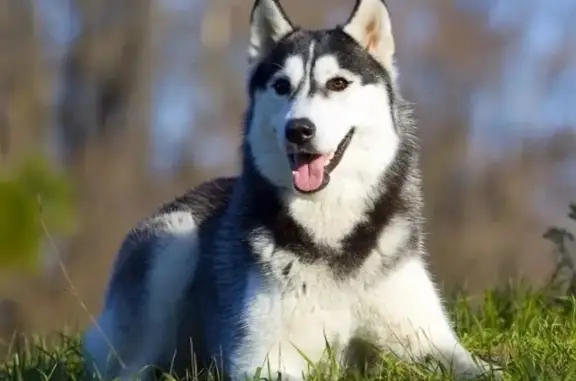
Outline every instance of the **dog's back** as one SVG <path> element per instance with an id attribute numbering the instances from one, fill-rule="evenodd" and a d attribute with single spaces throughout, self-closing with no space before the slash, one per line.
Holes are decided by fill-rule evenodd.
<path id="1" fill-rule="evenodd" d="M 151 364 L 164 367 L 186 360 L 188 367 L 191 363 L 189 343 L 177 343 L 176 331 L 167 331 L 171 327 L 181 326 L 177 329 L 181 334 L 183 328 L 194 331 L 196 324 L 191 321 L 177 321 L 167 324 L 167 319 L 175 319 L 182 315 L 178 309 L 186 307 L 187 303 L 179 304 L 180 298 L 187 298 L 196 271 L 206 271 L 210 269 L 198 269 L 203 262 L 198 249 L 199 237 L 202 231 L 211 231 L 228 204 L 236 178 L 220 178 L 202 184 L 164 206 L 156 213 L 143 221 L 127 235 L 117 257 L 107 291 L 102 312 L 97 321 L 85 333 L 83 342 L 88 372 L 106 379 L 132 374 Z M 159 364 L 160 354 L 176 346 L 182 349 L 177 354 L 171 349 L 172 357 L 163 359 Z M 201 354 L 201 349 L 197 347 L 194 352 Z M 185 316 L 200 316 L 199 312 Z M 201 343 L 202 339 L 198 338 L 196 345 Z M 189 331 L 190 336 L 195 332 Z"/>

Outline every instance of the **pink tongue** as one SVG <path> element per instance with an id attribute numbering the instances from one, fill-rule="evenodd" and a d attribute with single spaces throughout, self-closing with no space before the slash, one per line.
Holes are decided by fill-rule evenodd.
<path id="1" fill-rule="evenodd" d="M 324 178 L 324 168 L 328 159 L 328 155 L 317 155 L 313 156 L 309 155 L 297 154 L 295 157 L 295 164 L 293 170 L 292 168 L 293 181 L 297 189 L 305 192 L 309 192 L 317 190 L 322 186 Z"/>

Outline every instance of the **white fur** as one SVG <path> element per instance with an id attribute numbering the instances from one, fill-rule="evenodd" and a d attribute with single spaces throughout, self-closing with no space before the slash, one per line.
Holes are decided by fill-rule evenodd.
<path id="1" fill-rule="evenodd" d="M 252 375 L 258 366 L 263 367 L 265 377 L 270 370 L 273 376 L 282 371 L 282 378 L 299 379 L 308 371 L 306 357 L 315 362 L 319 362 L 326 354 L 326 340 L 335 348 L 346 344 L 353 334 L 354 322 L 348 294 L 334 284 L 325 284 L 326 279 L 314 270 L 321 270 L 315 266 L 302 268 L 298 278 L 306 281 L 311 290 L 304 293 L 301 288 L 288 292 L 256 271 L 249 275 L 249 286 L 247 290 L 247 327 L 248 343 L 236 357 L 232 371 L 233 378 L 239 380 Z"/>
<path id="2" fill-rule="evenodd" d="M 271 88 L 256 95 L 253 123 L 248 137 L 254 156 L 256 165 L 263 174 L 277 186 L 290 190 L 287 194 L 292 216 L 309 228 L 317 240 L 333 245 L 357 223 L 363 211 L 370 207 L 375 184 L 394 159 L 399 143 L 399 139 L 394 129 L 387 92 L 383 84 L 362 85 L 360 79 L 353 73 L 340 69 L 334 56 L 326 55 L 316 59 L 313 67 L 300 56 L 288 57 L 285 68 L 273 77 L 287 76 L 293 84 L 303 83 L 301 90 L 293 99 L 278 96 Z M 316 125 L 316 135 L 312 143 L 320 153 L 333 153 L 350 128 L 355 127 L 354 136 L 339 164 L 332 173 L 330 185 L 316 195 L 293 197 L 291 173 L 285 148 L 286 144 L 284 129 L 289 119 L 307 117 Z M 352 81 L 348 89 L 339 93 L 333 93 L 326 97 L 322 94 L 308 95 L 308 83 L 313 77 L 317 86 L 323 86 L 327 80 L 336 76 L 342 76 Z"/>
<path id="3" fill-rule="evenodd" d="M 115 309 L 115 303 L 109 304 L 109 309 L 105 309 L 98 320 L 98 326 L 91 327 L 85 335 L 84 340 L 85 349 L 94 360 L 95 369 L 99 375 L 118 374 L 121 379 L 130 380 L 140 374 L 146 366 L 154 365 L 161 361 L 169 361 L 176 346 L 177 308 L 186 286 L 193 278 L 198 258 L 194 251 L 197 243 L 196 225 L 190 212 L 176 212 L 163 215 L 150 222 L 153 224 L 160 223 L 163 228 L 157 233 L 159 238 L 154 249 L 152 258 L 139 258 L 143 261 L 152 261 L 146 287 L 149 293 L 142 292 L 145 310 L 142 316 L 132 317 L 136 319 L 142 319 L 143 330 L 134 337 L 126 337 L 114 324 L 126 318 L 118 315 Z M 109 366 L 109 359 L 119 355 L 123 369 L 119 372 Z M 112 289 L 109 297 L 111 301 L 120 300 L 112 294 L 123 291 Z M 110 353 L 111 349 L 105 341 L 110 339 L 110 343 L 118 353 Z M 125 342 L 131 342 L 130 346 L 123 350 Z"/>
<path id="4" fill-rule="evenodd" d="M 231 372 L 234 380 L 244 380 L 246 376 L 251 377 L 259 366 L 263 368 L 263 376 L 282 374 L 283 379 L 300 380 L 309 372 L 308 359 L 315 364 L 327 360 L 326 342 L 330 345 L 331 355 L 341 362 L 344 358 L 345 345 L 353 338 L 361 338 L 408 361 L 420 361 L 429 355 L 463 378 L 478 376 L 490 370 L 488 364 L 473 358 L 460 344 L 447 318 L 435 287 L 421 258 L 415 257 L 404 261 L 387 276 L 383 278 L 377 263 L 399 250 L 407 237 L 408 221 L 399 219 L 389 225 L 378 246 L 361 268 L 359 276 L 336 282 L 331 274 L 323 265 L 302 265 L 295 262 L 288 282 L 278 282 L 280 272 L 295 256 L 291 253 L 274 251 L 271 241 L 261 240 L 254 248 L 267 259 L 274 255 L 271 277 L 257 270 L 250 272 L 246 294 L 246 325 L 247 343 L 235 356 Z"/>
<path id="5" fill-rule="evenodd" d="M 285 285 L 272 280 L 280 277 L 270 277 L 258 270 L 250 272 L 245 298 L 247 315 L 245 319 L 249 343 L 237 353 L 231 372 L 234 380 L 243 380 L 245 376 L 251 377 L 257 367 L 263 367 L 263 376 L 267 377 L 269 373 L 273 376 L 282 371 L 282 379 L 299 380 L 309 370 L 306 358 L 316 362 L 326 358 L 326 342 L 329 342 L 338 355 L 354 333 L 355 319 L 352 308 L 356 298 L 346 285 L 335 282 L 325 267 L 318 265 L 302 265 L 294 262 L 290 280 Z M 293 261 L 293 253 L 275 251 L 271 242 L 261 238 L 254 248 L 266 258 L 274 255 L 272 272 L 279 276 L 284 266 Z M 302 284 L 307 284 L 303 290 Z"/>
<path id="6" fill-rule="evenodd" d="M 439 361 L 458 375 L 476 377 L 489 370 L 488 365 L 478 360 L 478 367 L 471 355 L 462 347 L 449 323 L 435 287 L 426 269 L 425 263 L 419 258 L 413 258 L 396 268 L 389 276 L 381 278 L 370 293 L 360 293 L 359 315 L 363 317 L 362 322 L 361 335 L 368 340 L 408 361 L 420 361 L 429 356 Z"/>

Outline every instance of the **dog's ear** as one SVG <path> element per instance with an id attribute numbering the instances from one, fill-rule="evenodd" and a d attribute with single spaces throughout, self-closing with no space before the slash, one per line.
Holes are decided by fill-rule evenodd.
<path id="1" fill-rule="evenodd" d="M 343 31 L 352 37 L 389 71 L 394 71 L 394 63 L 395 45 L 392 30 L 390 16 L 384 0 L 357 0 L 352 14 L 344 26 Z"/>
<path id="2" fill-rule="evenodd" d="M 250 43 L 248 52 L 249 62 L 252 63 L 264 57 L 281 38 L 291 32 L 295 28 L 287 17 L 278 0 L 256 0 L 251 13 L 250 26 Z"/>

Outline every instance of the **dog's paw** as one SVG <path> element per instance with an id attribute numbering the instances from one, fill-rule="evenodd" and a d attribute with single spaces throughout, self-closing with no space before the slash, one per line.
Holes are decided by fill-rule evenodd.
<path id="1" fill-rule="evenodd" d="M 477 379 L 486 380 L 493 380 L 495 381 L 502 380 L 503 374 L 502 369 L 500 366 L 483 361 L 479 361 L 472 365 L 467 369 L 460 373 L 457 378 L 459 380 L 473 380 Z"/>
<path id="2" fill-rule="evenodd" d="M 229 379 L 232 381 L 304 381 L 303 376 L 297 376 L 290 374 L 277 371 L 266 371 L 262 370 L 257 372 L 251 377 L 249 377 L 247 372 L 242 373 L 242 375 L 233 376 Z"/>

